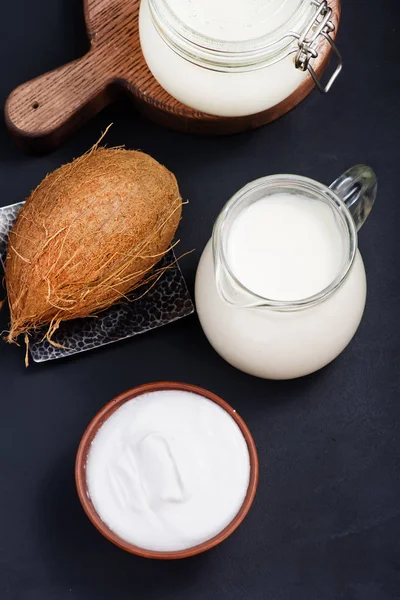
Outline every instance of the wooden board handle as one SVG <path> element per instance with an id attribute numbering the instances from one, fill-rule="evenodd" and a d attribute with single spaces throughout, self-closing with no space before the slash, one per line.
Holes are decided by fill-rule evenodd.
<path id="1" fill-rule="evenodd" d="M 37 145 L 38 140 L 43 139 L 51 146 L 55 145 L 57 136 L 62 138 L 67 128 L 69 134 L 106 106 L 113 98 L 112 85 L 112 76 L 103 67 L 98 69 L 98 62 L 96 52 L 91 50 L 87 55 L 77 60 L 41 76 L 16 88 L 10 95 L 5 105 L 5 115 L 8 127 L 16 140 L 22 137 L 30 140 Z"/>
<path id="2" fill-rule="evenodd" d="M 139 18 L 140 0 L 83 0 L 86 23 L 91 45 L 90 53 L 79 60 L 20 87 L 12 93 L 6 105 L 6 121 L 8 128 L 16 143 L 22 150 L 35 153 L 43 153 L 54 149 L 64 141 L 80 126 L 114 99 L 120 89 L 124 90 L 132 97 L 133 103 L 140 112 L 159 124 L 184 132 L 211 135 L 224 135 L 241 132 L 261 126 L 278 118 L 290 110 L 305 98 L 314 87 L 313 79 L 308 76 L 291 95 L 278 104 L 258 114 L 239 117 L 221 117 L 205 114 L 184 105 L 170 95 L 154 78 L 149 70 L 141 50 L 139 31 Z M 314 68 L 319 78 L 329 63 L 330 47 L 326 41 L 321 47 Z M 328 0 L 333 11 L 332 20 L 337 30 L 340 16 L 341 0 Z M 331 33 L 334 39 L 336 31 Z"/>

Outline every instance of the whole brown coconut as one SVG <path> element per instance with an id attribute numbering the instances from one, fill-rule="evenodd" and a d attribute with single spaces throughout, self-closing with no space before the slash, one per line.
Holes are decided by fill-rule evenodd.
<path id="1" fill-rule="evenodd" d="M 95 147 L 92 151 L 48 175 L 26 201 L 10 233 L 5 274 L 11 317 L 11 326 L 7 341 L 14 342 L 21 333 L 27 342 L 30 330 L 48 324 L 47 337 L 49 342 L 61 321 L 93 315 L 103 310 L 149 279 L 151 270 L 169 248 L 180 220 L 182 203 L 175 176 L 151 157 L 141 152 Z"/>

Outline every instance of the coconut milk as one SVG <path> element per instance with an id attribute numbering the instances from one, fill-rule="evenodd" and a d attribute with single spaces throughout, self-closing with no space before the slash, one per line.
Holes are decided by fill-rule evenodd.
<path id="1" fill-rule="evenodd" d="M 324 300 L 310 304 L 300 310 L 282 310 L 265 307 L 252 308 L 232 305 L 222 299 L 217 289 L 215 267 L 211 246 L 209 242 L 200 261 L 196 281 L 196 304 L 202 326 L 211 344 L 231 364 L 251 374 L 272 379 L 293 378 L 315 371 L 334 359 L 345 347 L 353 336 L 362 317 L 366 295 L 366 283 L 363 263 L 358 250 L 349 274 L 342 284 Z M 230 226 L 224 248 L 226 262 L 231 273 L 240 285 L 259 299 L 294 302 L 307 299 L 321 292 L 339 277 L 346 259 L 340 215 L 329 204 L 313 199 L 295 195 L 277 193 L 255 202 L 241 211 Z"/>
<path id="2" fill-rule="evenodd" d="M 277 30 L 287 22 L 301 4 L 301 0 L 170 0 L 166 2 L 175 16 L 184 24 L 205 37 L 229 42 L 244 41 L 260 38 Z"/>
<path id="3" fill-rule="evenodd" d="M 87 461 L 87 481 L 90 497 L 99 516 L 110 529 L 126 541 L 145 549 L 156 551 L 175 551 L 190 548 L 215 536 L 229 524 L 240 510 L 248 489 L 250 474 L 250 461 L 246 442 L 237 424 L 227 412 L 215 403 L 196 394 L 172 390 L 148 393 L 125 403 L 102 425 L 93 442 Z"/>
<path id="4" fill-rule="evenodd" d="M 142 0 L 140 14 L 140 35 L 142 50 L 149 68 L 159 83 L 173 96 L 183 103 L 195 109 L 208 113 L 221 116 L 242 116 L 261 112 L 279 103 L 291 95 L 308 75 L 294 67 L 294 54 L 281 57 L 275 62 L 264 67 L 239 72 L 230 70 L 223 72 L 199 66 L 181 57 L 162 39 L 153 22 L 149 7 L 149 0 Z M 270 41 L 280 39 L 291 29 L 290 25 L 285 26 L 301 4 L 301 0 L 191 0 L 168 0 L 167 3 L 173 15 L 197 34 L 204 36 L 216 42 L 250 42 L 267 35 L 271 35 Z"/>
<path id="5" fill-rule="evenodd" d="M 252 292 L 265 298 L 282 301 L 295 301 L 313 296 L 328 286 L 338 274 L 344 259 L 343 254 L 342 233 L 331 207 L 321 202 L 293 194 L 274 194 L 252 204 L 242 211 L 232 225 L 227 242 L 227 261 L 233 273 L 240 282 Z"/>

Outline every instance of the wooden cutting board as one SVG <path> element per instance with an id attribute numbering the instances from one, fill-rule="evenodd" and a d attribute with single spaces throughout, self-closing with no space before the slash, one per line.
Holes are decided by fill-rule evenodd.
<path id="1" fill-rule="evenodd" d="M 138 23 L 140 0 L 84 0 L 84 11 L 87 29 L 91 44 L 91 50 L 83 57 L 20 86 L 11 93 L 6 103 L 5 112 L 7 127 L 19 147 L 25 151 L 42 152 L 50 151 L 62 143 L 78 128 L 115 99 L 117 93 L 124 90 L 131 96 L 135 106 L 141 113 L 156 122 L 171 128 L 189 133 L 225 135 L 255 128 L 274 120 L 290 110 L 307 96 L 315 86 L 310 75 L 289 98 L 267 111 L 250 116 L 237 118 L 224 118 L 207 115 L 187 107 L 170 96 L 155 80 L 148 69 L 141 51 L 139 38 Z M 321 76 L 329 61 L 329 45 L 325 43 L 314 66 L 317 74 Z M 334 11 L 335 18 L 334 23 L 337 29 L 340 14 L 341 0 L 331 0 L 330 4 Z"/>

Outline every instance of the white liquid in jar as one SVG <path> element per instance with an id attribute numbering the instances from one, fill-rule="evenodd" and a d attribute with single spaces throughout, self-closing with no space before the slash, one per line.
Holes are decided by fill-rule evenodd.
<path id="1" fill-rule="evenodd" d="M 204 332 L 215 350 L 232 365 L 251 375 L 272 379 L 289 379 L 303 376 L 322 368 L 337 357 L 351 340 L 361 321 L 366 299 L 366 282 L 364 266 L 359 250 L 345 280 L 337 289 L 323 300 L 298 310 L 278 310 L 267 307 L 244 307 L 255 297 L 238 288 L 233 290 L 236 305 L 227 303 L 218 292 L 215 278 L 223 279 L 215 269 L 211 240 L 203 252 L 197 271 L 195 292 L 197 312 Z M 347 263 L 348 246 L 346 242 L 347 231 L 343 231 L 339 216 L 324 202 L 293 195 L 274 194 L 252 204 L 239 213 L 228 230 L 224 249 L 224 253 L 231 272 L 247 290 L 268 300 L 289 301 L 304 300 L 322 291 L 341 275 Z"/>
<path id="2" fill-rule="evenodd" d="M 323 202 L 292 194 L 273 194 L 255 202 L 243 210 L 236 218 L 230 230 L 227 245 L 227 262 L 236 278 L 251 292 L 268 299 L 284 301 L 292 301 L 304 299 L 320 292 L 331 284 L 339 273 L 344 259 L 343 252 L 342 232 L 337 218 L 331 207 Z"/>
<path id="3" fill-rule="evenodd" d="M 199 66 L 177 54 L 162 38 L 154 25 L 149 7 L 149 0 L 142 0 L 140 10 L 140 36 L 142 51 L 151 72 L 160 85 L 179 101 L 197 110 L 220 116 L 235 117 L 256 114 L 274 106 L 290 96 L 302 84 L 309 74 L 294 67 L 294 53 L 280 58 L 275 62 L 254 70 L 236 71 L 219 71 Z M 242 42 L 256 39 L 269 34 L 275 40 L 289 31 L 288 19 L 295 13 L 300 3 L 299 0 L 234 0 L 198 0 L 191 2 L 184 0 L 169 0 L 170 9 L 182 22 L 200 35 L 226 42 Z M 281 33 L 273 34 L 277 27 Z"/>
<path id="4" fill-rule="evenodd" d="M 262 37 L 275 31 L 287 22 L 301 4 L 301 0 L 166 0 L 170 9 L 185 25 L 203 36 L 214 39 L 228 41 L 245 41 Z"/>
<path id="5" fill-rule="evenodd" d="M 228 525 L 240 510 L 248 489 L 250 474 L 250 461 L 246 442 L 237 424 L 227 412 L 214 402 L 192 393 L 171 390 L 148 393 L 125 403 L 103 424 L 95 437 L 88 455 L 86 471 L 89 495 L 98 514 L 105 524 L 121 538 L 144 549 L 156 551 L 175 551 L 189 548 L 212 538 Z"/>

